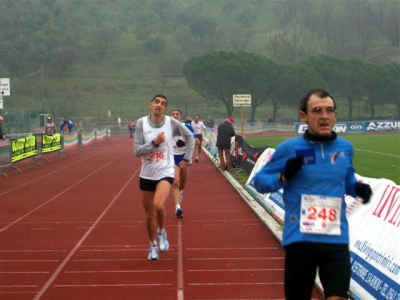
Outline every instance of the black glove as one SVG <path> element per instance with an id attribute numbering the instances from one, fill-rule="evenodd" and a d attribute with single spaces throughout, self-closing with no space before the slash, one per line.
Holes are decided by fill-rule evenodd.
<path id="1" fill-rule="evenodd" d="M 304 157 L 302 156 L 298 157 L 296 157 L 294 158 L 288 159 L 285 165 L 285 170 L 283 175 L 287 181 L 293 178 L 298 170 L 301 170 L 302 166 L 304 163 Z"/>
<path id="2" fill-rule="evenodd" d="M 182 140 L 179 139 L 176 143 L 176 144 L 178 147 L 182 147 L 186 145 L 186 143 Z"/>
<path id="3" fill-rule="evenodd" d="M 363 204 L 367 204 L 370 200 L 371 194 L 372 196 L 372 190 L 370 186 L 370 185 L 358 182 L 357 182 L 355 186 L 355 192 L 357 196 L 363 199 Z"/>

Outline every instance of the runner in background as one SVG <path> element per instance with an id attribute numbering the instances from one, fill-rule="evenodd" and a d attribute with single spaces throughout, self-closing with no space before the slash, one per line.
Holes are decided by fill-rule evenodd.
<path id="1" fill-rule="evenodd" d="M 183 218 L 183 211 L 181 207 L 181 203 L 183 199 L 183 191 L 186 184 L 189 168 L 181 168 L 180 165 L 181 162 L 184 158 L 186 152 L 193 153 L 193 149 L 188 149 L 187 144 L 185 137 L 178 135 L 180 136 L 174 136 L 174 146 L 173 150 L 175 163 L 175 178 L 174 182 L 172 186 L 172 193 L 175 206 L 175 214 L 178 220 L 179 219 Z M 178 109 L 174 109 L 170 112 L 170 116 L 174 118 L 180 122 L 182 118 L 182 112 Z M 194 140 L 197 136 L 189 123 L 184 123 L 184 127 L 185 126 L 192 132 L 193 136 L 193 144 Z"/>
<path id="2" fill-rule="evenodd" d="M 167 239 L 167 233 L 165 229 L 165 203 L 171 191 L 171 185 L 174 181 L 174 175 L 173 136 L 178 135 L 182 136 L 186 139 L 188 149 L 194 149 L 194 140 L 191 132 L 182 124 L 169 116 L 164 116 L 167 109 L 167 98 L 163 95 L 155 95 L 149 104 L 151 115 L 140 118 L 137 122 L 134 139 L 134 155 L 141 158 L 142 162 L 139 185 L 142 192 L 142 201 L 146 216 L 146 227 L 150 243 L 148 258 L 150 260 L 159 260 L 158 251 L 164 252 L 169 249 L 169 243 Z M 192 153 L 188 151 L 184 156 L 179 167 L 183 169 L 188 168 L 188 164 Z"/>
<path id="3" fill-rule="evenodd" d="M 290 300 L 310 300 L 317 270 L 324 290 L 325 300 L 344 300 L 348 299 L 351 270 L 349 244 L 349 228 L 346 212 L 345 194 L 361 198 L 364 204 L 369 202 L 372 192 L 371 187 L 366 184 L 357 182 L 352 161 L 354 149 L 351 143 L 337 135 L 333 130 L 336 120 L 337 113 L 335 100 L 326 90 L 316 89 L 307 93 L 300 102 L 300 119 L 307 124 L 308 128 L 303 136 L 286 140 L 277 147 L 271 159 L 255 176 L 253 180 L 256 190 L 261 193 L 275 192 L 282 188 L 285 211 L 282 245 L 285 250 L 285 299 Z"/>
<path id="4" fill-rule="evenodd" d="M 202 135 L 206 128 L 203 122 L 201 121 L 200 120 L 200 115 L 195 115 L 194 120 L 191 125 L 197 135 L 197 136 L 194 153 L 195 155 L 195 162 L 198 162 L 199 160 L 198 156 L 201 152 L 203 137 L 203 135 Z"/>

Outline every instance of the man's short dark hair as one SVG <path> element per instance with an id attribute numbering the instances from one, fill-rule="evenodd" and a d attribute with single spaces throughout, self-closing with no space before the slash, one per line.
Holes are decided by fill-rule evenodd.
<path id="1" fill-rule="evenodd" d="M 162 98 L 166 100 L 166 101 L 168 105 L 168 101 L 167 97 L 161 94 L 158 94 L 154 96 L 151 101 L 152 102 L 157 98 Z"/>
<path id="2" fill-rule="evenodd" d="M 319 88 L 317 89 L 313 89 L 308 92 L 301 100 L 300 105 L 300 111 L 307 113 L 307 105 L 309 100 L 312 95 L 315 95 L 321 98 L 325 98 L 330 97 L 333 101 L 334 107 L 336 110 L 336 104 L 335 100 L 326 90 Z"/>

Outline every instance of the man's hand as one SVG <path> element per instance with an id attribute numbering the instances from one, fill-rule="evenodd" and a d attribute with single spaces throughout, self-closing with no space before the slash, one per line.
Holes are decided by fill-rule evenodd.
<path id="1" fill-rule="evenodd" d="M 362 202 L 363 204 L 367 204 L 370 200 L 370 198 L 372 194 L 372 190 L 370 186 L 370 185 L 358 182 L 357 182 L 355 186 L 355 192 L 358 197 L 362 198 L 363 201 Z"/>
<path id="2" fill-rule="evenodd" d="M 304 160 L 303 156 L 299 156 L 301 157 L 297 157 L 289 159 L 288 159 L 285 165 L 285 170 L 283 175 L 285 180 L 287 181 L 292 179 L 299 170 L 301 170 L 303 163 L 304 165 Z"/>
<path id="3" fill-rule="evenodd" d="M 186 145 L 186 144 L 183 140 L 179 139 L 176 143 L 176 144 L 178 147 L 182 147 Z"/>

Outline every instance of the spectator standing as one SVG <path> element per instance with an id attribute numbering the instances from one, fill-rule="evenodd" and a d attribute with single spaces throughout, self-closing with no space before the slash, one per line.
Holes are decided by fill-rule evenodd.
<path id="1" fill-rule="evenodd" d="M 45 123 L 44 130 L 44 134 L 52 136 L 53 135 L 56 133 L 56 126 L 52 119 L 52 118 L 49 114 L 46 119 L 47 119 L 47 122 Z"/>
<path id="2" fill-rule="evenodd" d="M 204 123 L 206 127 L 213 128 L 215 124 L 214 123 L 213 118 L 212 120 L 211 116 L 208 116 L 208 118 Z"/>
<path id="3" fill-rule="evenodd" d="M 220 168 L 224 171 L 229 171 L 233 168 L 232 164 L 230 152 L 231 144 L 231 138 L 235 136 L 235 131 L 232 125 L 234 123 L 234 119 L 232 117 L 228 117 L 226 120 L 217 127 L 217 138 L 216 145 L 218 149 L 218 153 L 220 164 Z"/>
<path id="4" fill-rule="evenodd" d="M 0 117 L 0 140 L 5 140 L 6 138 L 6 136 L 3 132 L 2 126 L 4 122 L 4 119 L 1 115 Z"/>
<path id="5" fill-rule="evenodd" d="M 164 252 L 168 250 L 169 244 L 165 227 L 165 203 L 171 190 L 171 185 L 174 181 L 175 169 L 174 170 L 173 141 L 173 136 L 180 135 L 190 141 L 192 138 L 192 133 L 178 121 L 165 115 L 167 108 L 167 98 L 163 95 L 155 95 L 149 104 L 151 115 L 140 118 L 136 123 L 136 127 L 134 139 L 134 155 L 142 158 L 142 165 L 140 173 L 140 180 L 139 185 L 142 192 L 142 201 L 146 216 L 146 227 L 150 243 L 148 258 L 150 260 L 159 260 L 158 251 Z M 192 153 L 187 152 L 184 156 L 180 164 L 180 168 L 187 168 Z M 192 144 L 187 147 L 195 147 Z M 158 235 L 158 245 L 156 239 Z"/>
<path id="6" fill-rule="evenodd" d="M 206 128 L 204 124 L 200 119 L 200 115 L 195 115 L 194 120 L 191 125 L 197 135 L 197 139 L 196 140 L 194 153 L 195 155 L 195 162 L 198 162 L 199 160 L 198 156 L 201 152 L 202 143 L 203 139 L 203 135 L 202 135 Z"/>
<path id="7" fill-rule="evenodd" d="M 317 270 L 324 290 L 325 300 L 347 300 L 350 280 L 349 226 L 346 214 L 345 194 L 362 198 L 363 204 L 368 203 L 372 192 L 369 185 L 357 182 L 352 162 L 354 150 L 352 144 L 346 140 L 337 136 L 333 129 L 337 115 L 335 99 L 324 89 L 316 89 L 307 93 L 300 102 L 300 119 L 309 126 L 303 136 L 287 140 L 278 146 L 271 159 L 254 177 L 254 185 L 258 192 L 263 193 L 274 192 L 283 187 L 283 198 L 285 206 L 285 213 L 282 245 L 285 250 L 285 295 L 287 300 L 310 300 Z"/>
<path id="8" fill-rule="evenodd" d="M 179 219 L 183 218 L 183 211 L 181 207 L 181 203 L 183 199 L 183 191 L 185 187 L 189 170 L 189 168 L 184 165 L 181 168 L 181 163 L 184 159 L 186 152 L 193 153 L 196 135 L 193 129 L 190 124 L 184 122 L 184 126 L 190 130 L 192 134 L 192 138 L 188 141 L 184 136 L 178 135 L 173 137 L 174 145 L 173 149 L 175 165 L 175 178 L 174 182 L 172 186 L 172 193 L 175 206 L 175 214 L 178 220 Z M 178 109 L 173 109 L 170 113 L 170 117 L 174 118 L 180 122 L 182 118 L 182 112 Z M 193 155 L 191 154 L 187 156 L 190 157 Z"/>
<path id="9" fill-rule="evenodd" d="M 129 134 L 130 132 L 130 138 L 133 138 L 133 135 L 135 131 L 135 123 L 133 119 L 131 119 L 128 124 Z"/>
<path id="10" fill-rule="evenodd" d="M 60 127 L 60 131 L 71 133 L 73 126 L 74 125 L 73 122 L 68 119 L 68 117 L 64 117 L 64 119 L 61 124 Z"/>

